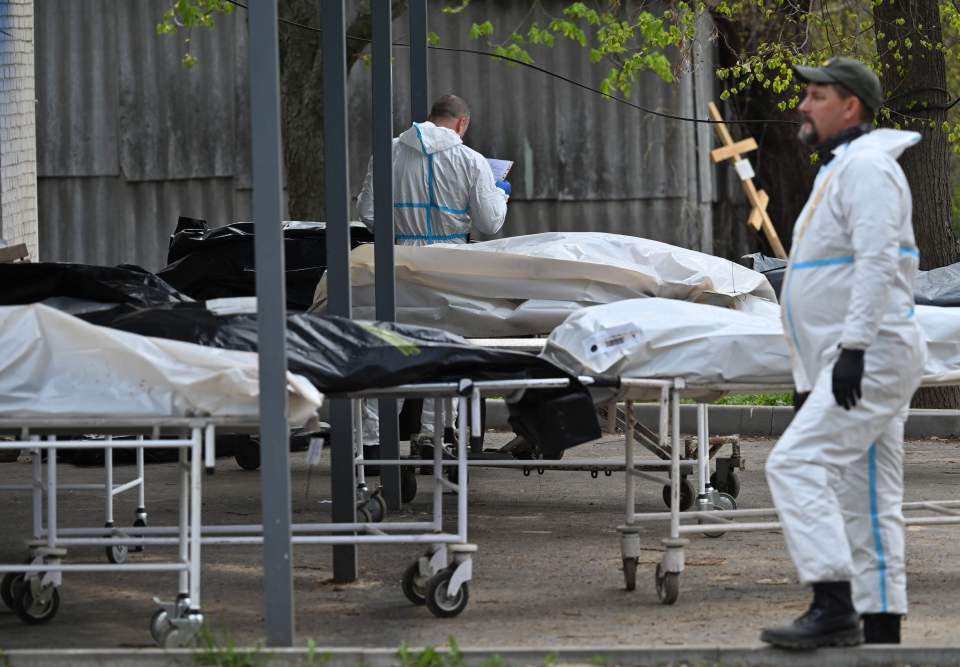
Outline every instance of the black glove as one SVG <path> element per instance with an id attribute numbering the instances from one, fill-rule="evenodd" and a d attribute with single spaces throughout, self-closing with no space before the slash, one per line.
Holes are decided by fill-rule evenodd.
<path id="1" fill-rule="evenodd" d="M 832 380 L 832 390 L 837 404 L 847 410 L 855 406 L 862 396 L 861 385 L 864 369 L 864 351 L 842 348 L 840 355 L 833 369 Z"/>
<path id="2" fill-rule="evenodd" d="M 800 392 L 794 391 L 793 396 L 793 400 L 794 414 L 798 413 L 809 396 L 810 392 Z"/>

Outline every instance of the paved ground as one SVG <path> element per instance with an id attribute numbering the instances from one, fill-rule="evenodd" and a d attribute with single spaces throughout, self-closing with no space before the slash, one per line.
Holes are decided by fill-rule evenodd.
<path id="1" fill-rule="evenodd" d="M 470 497 L 471 540 L 478 544 L 469 608 L 457 619 L 441 620 L 408 603 L 399 589 L 400 574 L 420 550 L 412 545 L 364 547 L 360 552 L 362 579 L 354 585 L 332 585 L 329 547 L 301 547 L 296 550 L 295 579 L 298 634 L 301 644 L 312 638 L 321 646 L 397 647 L 402 641 L 412 645 L 442 645 L 451 637 L 470 647 L 641 645 L 756 646 L 759 627 L 789 619 L 804 609 L 808 593 L 798 585 L 779 533 L 731 533 L 720 539 L 695 538 L 689 547 L 679 602 L 669 608 L 658 603 L 653 586 L 653 569 L 660 556 L 661 525 L 652 524 L 642 532 L 643 548 L 636 592 L 624 592 L 616 525 L 622 522 L 623 475 L 593 479 L 586 472 L 554 472 L 526 477 L 513 470 L 474 470 Z M 168 596 L 175 590 L 176 575 L 132 574 L 72 574 L 65 576 L 61 612 L 49 625 L 30 628 L 0 606 L 0 648 L 151 647 L 147 626 L 153 595 Z M 908 532 L 908 563 L 912 609 L 904 628 L 905 642 L 930 646 L 955 645 L 960 614 L 960 572 L 955 563 L 956 527 L 916 527 Z M 260 547 L 208 547 L 204 553 L 204 613 L 216 634 L 252 645 L 262 638 Z M 960 442 L 939 440 L 907 443 L 907 500 L 957 497 L 955 478 L 960 471 Z M 258 522 L 260 475 L 240 470 L 230 459 L 221 459 L 216 476 L 205 478 L 205 523 Z M 293 454 L 292 475 L 295 521 L 325 520 L 330 506 L 325 501 L 329 480 L 324 463 L 312 473 L 308 498 L 305 454 Z M 0 505 L 0 561 L 11 562 L 23 556 L 22 541 L 28 535 L 29 498 L 24 494 L 5 494 Z M 176 495 L 173 465 L 148 466 L 148 506 L 152 526 L 173 521 Z M 740 507 L 768 507 L 769 498 L 761 471 L 771 440 L 745 440 L 742 448 L 749 467 L 744 473 Z M 61 512 L 67 520 L 94 526 L 102 520 L 102 501 L 92 491 L 64 494 Z M 421 494 L 393 519 L 423 519 L 429 514 L 428 478 L 420 476 Z M 27 464 L 0 463 L 0 481 L 25 481 L 30 473 Z M 662 511 L 661 488 L 651 484 L 639 498 L 639 510 Z M 75 481 L 99 481 L 101 469 L 63 467 L 60 478 Z M 575 450 L 577 454 L 617 455 L 620 441 L 611 439 Z M 104 562 L 101 550 L 76 548 L 70 556 L 77 561 Z M 118 517 L 132 520 L 133 504 L 122 497 Z M 156 551 L 131 556 L 131 561 L 157 558 Z M 133 467 L 119 467 L 116 480 L 127 479 Z M 506 436 L 491 433 L 488 443 L 505 441 Z"/>

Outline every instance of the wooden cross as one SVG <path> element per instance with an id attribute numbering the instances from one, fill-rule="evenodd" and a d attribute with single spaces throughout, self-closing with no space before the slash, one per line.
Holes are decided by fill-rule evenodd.
<path id="1" fill-rule="evenodd" d="M 723 146 L 711 151 L 711 159 L 716 163 L 726 160 L 731 160 L 740 177 L 745 192 L 752 209 L 748 219 L 748 224 L 758 231 L 763 231 L 776 257 L 783 259 L 788 258 L 767 211 L 769 196 L 762 190 L 757 190 L 753 182 L 753 171 L 748 160 L 744 159 L 741 155 L 757 149 L 758 145 L 752 137 L 736 142 L 732 138 L 716 105 L 711 101 L 708 106 L 710 118 L 715 122 L 714 126 Z"/>

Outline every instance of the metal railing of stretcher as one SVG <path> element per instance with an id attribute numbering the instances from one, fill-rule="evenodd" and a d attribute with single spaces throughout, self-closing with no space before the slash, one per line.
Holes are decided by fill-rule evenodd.
<path id="1" fill-rule="evenodd" d="M 28 543 L 30 555 L 27 563 L 1 565 L 3 600 L 27 623 L 45 623 L 57 615 L 63 572 L 179 572 L 177 598 L 167 602 L 154 598 L 158 606 L 148 625 L 152 636 L 163 647 L 190 644 L 204 621 L 200 603 L 201 546 L 262 544 L 262 525 L 204 525 L 201 518 L 202 474 L 215 471 L 215 433 L 252 433 L 259 427 L 250 417 L 168 418 L 103 418 L 92 419 L 0 418 L 0 434 L 14 436 L 12 440 L 0 440 L 0 450 L 23 450 L 33 456 L 33 484 L 10 485 L 10 489 L 32 491 L 33 539 Z M 442 430 L 444 407 L 451 398 L 459 403 L 457 459 L 445 461 L 440 447 L 434 448 L 432 514 L 430 521 L 408 522 L 296 523 L 291 526 L 291 542 L 296 545 L 413 543 L 429 547 L 403 572 L 402 591 L 412 603 L 425 605 L 438 617 L 456 616 L 467 606 L 475 545 L 468 543 L 467 498 L 468 413 L 473 413 L 473 436 L 479 435 L 480 402 L 484 395 L 567 387 L 568 378 L 549 379 L 423 383 L 330 396 L 337 398 L 433 397 L 437 402 L 437 427 Z M 143 524 L 123 531 L 115 527 L 61 527 L 58 512 L 58 492 L 66 489 L 103 490 L 109 504 L 120 489 L 140 488 L 139 508 L 145 508 L 143 463 L 143 449 L 178 448 L 178 522 L 176 526 L 146 526 L 144 509 Z M 103 485 L 59 485 L 57 450 L 67 449 L 105 449 L 106 481 Z M 164 562 L 154 562 L 66 563 L 66 547 L 83 546 L 130 550 L 161 546 L 177 546 L 177 558 Z M 112 483 L 112 450 L 122 448 L 137 450 L 137 477 L 121 486 Z M 456 531 L 444 532 L 443 491 L 456 494 Z M 355 427 L 353 442 L 359 488 L 365 488 L 361 430 Z M 400 459 L 376 461 L 377 465 L 418 466 L 428 462 Z M 456 482 L 444 478 L 443 469 L 452 466 L 457 468 Z M 104 435 L 106 439 L 76 439 L 76 433 Z M 120 434 L 138 439 L 113 439 Z M 46 453 L 46 462 L 41 464 L 41 451 Z"/>
<path id="2" fill-rule="evenodd" d="M 481 468 L 507 468 L 520 469 L 525 476 L 535 471 L 541 475 L 546 471 L 586 471 L 596 478 L 601 472 L 608 476 L 615 472 L 631 471 L 630 476 L 663 485 L 663 499 L 668 508 L 672 477 L 670 441 L 669 434 L 661 427 L 656 432 L 634 418 L 628 421 L 626 414 L 613 403 L 598 405 L 598 415 L 606 433 L 629 432 L 627 444 L 629 461 L 624 457 L 564 457 L 558 460 L 540 458 L 534 459 L 469 459 L 467 466 Z M 476 338 L 468 340 L 473 344 L 487 348 L 540 353 L 546 342 L 546 338 Z M 739 436 L 715 439 L 707 453 L 712 456 L 721 446 L 730 445 L 734 454 L 724 462 L 725 467 L 740 465 Z M 684 492 L 683 500 L 687 503 L 691 502 L 692 490 L 687 480 L 688 476 L 696 471 L 697 461 L 693 458 L 681 458 L 678 473 Z M 617 390 L 622 386 L 622 379 L 580 376 L 579 381 L 587 387 L 595 389 L 607 388 Z M 638 388 L 642 386 L 647 394 L 655 395 L 672 383 L 660 380 L 630 380 L 631 386 Z M 658 458 L 637 459 L 636 443 Z M 473 424 L 480 422 L 479 413 L 470 418 Z"/>
<path id="3" fill-rule="evenodd" d="M 625 524 L 618 527 L 621 537 L 621 552 L 626 590 L 634 590 L 640 553 L 640 523 L 669 521 L 669 535 L 660 541 L 665 548 L 662 558 L 656 566 L 654 581 L 658 597 L 663 604 L 674 604 L 680 596 L 679 578 L 684 569 L 684 550 L 690 541 L 684 535 L 703 534 L 709 537 L 720 537 L 727 532 L 769 531 L 781 529 L 779 521 L 760 521 L 777 515 L 775 508 L 738 509 L 734 497 L 711 486 L 709 470 L 709 426 L 707 404 L 697 403 L 697 493 L 695 509 L 682 512 L 680 492 L 680 404 L 684 391 L 691 390 L 739 394 L 775 391 L 792 391 L 792 385 L 726 383 L 687 385 L 683 379 L 667 380 L 626 379 L 621 380 L 621 390 L 612 401 L 624 403 L 628 422 L 633 421 L 633 402 L 651 399 L 650 383 L 660 383 L 660 433 L 669 432 L 668 445 L 671 452 L 670 508 L 668 512 L 636 513 L 636 478 L 642 476 L 640 472 L 632 470 L 631 428 L 626 429 L 627 444 L 625 456 L 628 472 L 626 481 Z M 960 524 L 960 500 L 903 502 L 904 511 L 923 512 L 933 515 L 905 517 L 905 525 L 929 525 Z M 929 382 L 921 386 L 952 386 L 958 382 Z"/>

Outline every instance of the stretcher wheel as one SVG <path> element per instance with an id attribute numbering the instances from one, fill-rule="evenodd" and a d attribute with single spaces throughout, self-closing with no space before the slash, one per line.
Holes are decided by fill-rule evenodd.
<path id="1" fill-rule="evenodd" d="M 627 591 L 631 591 L 635 590 L 636 584 L 636 576 L 638 564 L 638 559 L 631 557 L 623 557 L 623 568 L 625 587 Z"/>
<path id="2" fill-rule="evenodd" d="M 686 477 L 682 477 L 680 483 L 680 496 L 679 511 L 688 511 L 692 506 L 696 496 L 692 483 Z M 671 499 L 671 486 L 668 484 L 663 487 L 662 497 L 666 506 L 670 509 Z"/>
<path id="3" fill-rule="evenodd" d="M 370 515 L 373 522 L 381 522 L 385 519 L 387 512 L 387 506 L 385 501 L 379 491 L 375 491 L 371 496 L 367 502 L 366 507 Z"/>
<path id="4" fill-rule="evenodd" d="M 15 612 L 22 621 L 31 625 L 43 624 L 51 620 L 56 614 L 59 608 L 60 600 L 59 592 L 56 587 L 50 587 L 42 597 L 35 599 L 30 585 L 25 582 L 23 586 L 19 588 Z"/>
<path id="5" fill-rule="evenodd" d="M 468 584 L 464 581 L 456 595 L 450 597 L 447 593 L 448 586 L 453 573 L 452 569 L 448 568 L 441 571 L 427 581 L 426 605 L 434 616 L 442 618 L 450 618 L 459 615 L 468 604 L 469 596 Z"/>
<path id="6" fill-rule="evenodd" d="M 401 502 L 406 504 L 411 502 L 416 498 L 418 487 L 415 468 L 408 466 L 402 466 L 400 479 L 401 483 Z"/>
<path id="7" fill-rule="evenodd" d="M 719 491 L 728 494 L 735 499 L 738 497 L 741 489 L 741 482 L 739 476 L 734 470 L 730 470 L 727 474 L 725 483 L 720 485 L 717 473 L 715 472 L 711 475 L 710 480 L 711 486 Z"/>
<path id="8" fill-rule="evenodd" d="M 356 519 L 358 523 L 373 523 L 372 517 L 369 511 L 366 506 L 358 506 L 356 510 Z"/>
<path id="9" fill-rule="evenodd" d="M 718 511 L 730 511 L 738 509 L 735 499 L 730 495 L 726 493 L 717 493 L 714 498 L 713 510 Z M 704 535 L 709 538 L 717 538 L 722 537 L 725 533 L 725 531 L 719 531 L 715 532 L 705 532 Z"/>
<path id="10" fill-rule="evenodd" d="M 661 563 L 657 563 L 655 576 L 656 592 L 661 603 L 668 605 L 674 604 L 677 600 L 679 596 L 679 573 L 671 572 L 663 572 Z"/>
<path id="11" fill-rule="evenodd" d="M 151 636 L 158 645 L 162 645 L 162 640 L 167 628 L 170 624 L 168 614 L 165 609 L 157 609 L 152 615 L 150 620 L 149 627 Z"/>
<path id="12" fill-rule="evenodd" d="M 18 589 L 23 583 L 24 573 L 10 572 L 5 574 L 0 583 L 0 597 L 5 605 L 12 611 L 16 611 L 16 599 L 19 593 Z"/>
<path id="13" fill-rule="evenodd" d="M 428 579 L 420 574 L 419 565 L 419 560 L 412 563 L 404 572 L 401 582 L 401 588 L 406 598 L 415 605 L 422 605 L 426 604 L 427 587 Z"/>
<path id="14" fill-rule="evenodd" d="M 168 624 L 163 630 L 158 643 L 163 648 L 167 649 L 184 647 L 188 645 L 193 638 L 193 634 L 185 631 L 171 624 Z"/>
<path id="15" fill-rule="evenodd" d="M 115 564 L 123 564 L 127 562 L 129 550 L 126 545 L 110 545 L 105 548 L 105 553 L 109 562 Z"/>

